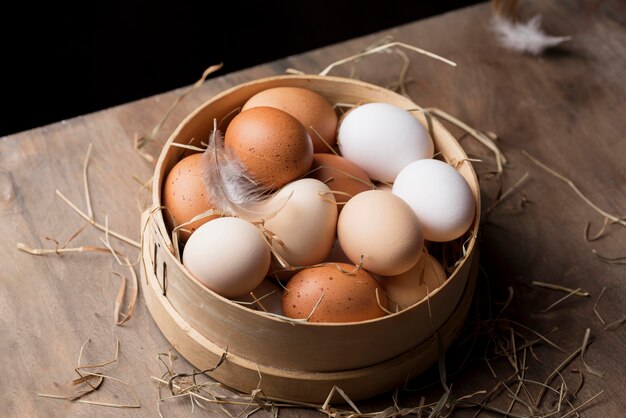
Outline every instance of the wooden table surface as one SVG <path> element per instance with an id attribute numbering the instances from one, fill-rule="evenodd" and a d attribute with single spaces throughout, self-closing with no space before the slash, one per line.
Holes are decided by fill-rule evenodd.
<path id="1" fill-rule="evenodd" d="M 578 405 L 583 416 L 622 417 L 626 410 L 626 324 L 606 328 L 594 312 L 594 304 L 607 325 L 625 316 L 626 266 L 604 262 L 591 249 L 607 257 L 626 257 L 626 229 L 613 224 L 599 240 L 587 243 L 582 234 L 588 221 L 594 234 L 605 218 L 590 207 L 566 184 L 524 157 L 523 150 L 572 180 L 591 201 L 610 214 L 626 216 L 626 81 L 626 4 L 622 1 L 535 1 L 524 2 L 520 13 L 527 18 L 542 12 L 544 29 L 554 34 L 571 35 L 573 40 L 541 57 L 515 54 L 499 48 L 488 28 L 491 6 L 483 4 L 212 79 L 178 105 L 149 150 L 154 155 L 176 125 L 187 113 L 220 91 L 244 81 L 283 73 L 289 66 L 312 74 L 386 36 L 433 51 L 459 63 L 457 69 L 409 52 L 412 62 L 408 92 L 417 104 L 440 108 L 481 130 L 498 133 L 500 147 L 510 161 L 502 179 L 505 190 L 528 172 L 528 180 L 490 213 L 480 236 L 482 274 L 474 311 L 499 316 L 543 333 L 558 327 L 547 336 L 565 352 L 541 342 L 516 354 L 526 353 L 525 385 L 535 398 L 540 388 L 529 380 L 544 382 L 551 372 L 582 345 L 587 328 L 593 341 L 584 354 L 587 364 L 604 377 L 591 374 L 578 356 L 560 372 L 571 395 L 563 401 L 563 415 Z M 34 247 L 55 248 L 51 238 L 64 242 L 84 221 L 54 193 L 57 189 L 85 211 L 82 169 L 88 144 L 94 144 L 88 173 L 95 220 L 134 239 L 139 239 L 140 215 L 137 200 L 140 185 L 134 178 L 146 181 L 154 168 L 133 150 L 133 134 L 149 132 L 180 91 L 175 91 L 0 139 L 0 408 L 3 416 L 157 416 L 158 389 L 150 377 L 164 374 L 156 355 L 170 348 L 148 313 L 140 293 L 134 316 L 125 325 L 116 327 L 113 312 L 120 279 L 113 272 L 129 275 L 109 254 L 77 253 L 37 257 L 17 250 L 18 241 Z M 142 406 L 138 409 L 123 409 L 38 397 L 37 393 L 58 393 L 61 384 L 73 379 L 81 345 L 87 339 L 82 363 L 97 363 L 113 357 L 116 338 L 120 341 L 119 360 L 101 370 L 128 383 Z M 491 388 L 514 372 L 506 357 L 488 362 L 498 377 L 493 376 L 484 357 L 494 347 L 485 346 L 485 325 L 472 315 L 469 335 L 447 355 L 447 382 L 452 385 L 450 399 Z M 480 174 L 484 208 L 491 206 L 497 183 L 486 174 L 494 167 L 493 155 L 457 128 L 451 128 L 471 155 L 484 159 L 475 165 Z M 361 78 L 383 86 L 395 81 L 402 65 L 397 56 L 382 54 L 362 61 Z M 424 395 L 426 403 L 438 401 L 443 394 L 436 367 L 408 386 L 419 390 L 398 392 L 400 406 L 417 406 Z M 133 403 L 126 386 L 108 379 L 99 391 L 82 399 L 110 403 Z M 588 292 L 588 297 L 571 296 L 546 312 L 541 311 L 568 293 L 533 286 L 532 281 L 548 282 Z M 164 417 L 187 416 L 191 413 L 189 398 L 170 400 L 160 405 Z M 68 246 L 101 245 L 102 233 L 89 226 Z M 375 411 L 393 405 L 390 393 L 358 404 L 363 411 Z M 320 413 L 301 409 L 284 409 L 279 416 L 312 417 Z M 506 389 L 490 407 L 506 410 L 512 401 Z M 138 250 L 111 238 L 113 246 L 135 260 Z M 203 411 L 196 407 L 195 416 L 226 414 L 213 403 Z M 180 358 L 174 365 L 178 372 L 189 372 L 192 367 Z M 528 410 L 517 404 L 513 414 L 528 415 Z M 560 391 L 561 378 L 557 375 L 551 386 Z M 581 371 L 585 382 L 575 398 L 571 396 L 581 383 Z M 456 410 L 461 415 L 473 415 L 477 410 Z M 332 74 L 348 75 L 349 65 Z M 531 341 L 533 333 L 516 326 Z M 514 379 L 509 387 L 514 394 L 518 384 Z M 524 389 L 518 397 L 529 403 Z M 234 415 L 243 410 L 228 406 Z M 461 361 L 469 353 L 466 364 L 459 369 Z M 470 398 L 480 402 L 484 393 Z"/>

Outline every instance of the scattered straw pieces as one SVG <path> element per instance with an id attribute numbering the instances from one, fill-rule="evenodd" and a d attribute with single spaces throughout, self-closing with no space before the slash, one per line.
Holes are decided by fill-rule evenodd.
<path id="1" fill-rule="evenodd" d="M 23 243 L 17 243 L 17 249 L 28 254 L 40 256 L 53 254 L 59 256 L 68 253 L 82 253 L 87 252 L 110 253 L 120 266 L 126 267 L 130 270 L 131 283 L 126 312 L 122 312 L 121 308 L 125 297 L 128 279 L 118 273 L 113 273 L 123 279 L 119 288 L 114 305 L 114 313 L 117 326 L 121 325 L 128 321 L 133 315 L 138 295 L 138 279 L 134 267 L 128 256 L 114 249 L 110 242 L 110 237 L 114 237 L 137 248 L 142 248 L 140 243 L 110 229 L 108 223 L 108 216 L 105 215 L 105 224 L 96 223 L 91 203 L 88 175 L 89 162 L 92 151 L 92 146 L 90 143 L 84 160 L 82 173 L 87 213 L 83 212 L 62 193 L 57 188 L 56 193 L 60 198 L 86 221 L 61 247 L 58 240 L 50 238 L 46 238 L 55 243 L 55 249 L 33 248 Z M 100 239 L 104 247 L 86 245 L 70 248 L 66 246 L 79 235 L 88 223 L 105 233 Z"/>
<path id="2" fill-rule="evenodd" d="M 328 395 L 326 400 L 321 407 L 322 411 L 329 411 L 329 406 L 331 402 L 332 398 L 335 393 L 338 393 L 346 402 L 357 414 L 362 415 L 361 411 L 358 408 L 342 389 L 335 385 L 332 388 Z"/>
<path id="3" fill-rule="evenodd" d="M 542 312 L 545 313 L 549 311 L 572 296 L 580 292 L 581 292 L 581 288 L 578 288 L 573 290 L 566 295 L 559 299 L 549 306 L 543 309 Z"/>
<path id="4" fill-rule="evenodd" d="M 623 324 L 626 323 L 626 315 L 624 315 L 624 317 L 620 319 L 610 323 L 606 325 L 604 329 L 605 331 L 609 330 L 613 330 L 617 328 Z"/>
<path id="5" fill-rule="evenodd" d="M 603 377 L 604 375 L 603 373 L 589 366 L 585 360 L 585 355 L 587 347 L 589 342 L 590 334 L 590 328 L 587 328 L 584 336 L 582 345 L 581 350 L 581 359 L 583 364 L 588 372 L 594 375 L 599 377 Z"/>
<path id="6" fill-rule="evenodd" d="M 554 369 L 546 379 L 541 387 L 540 391 L 535 403 L 535 407 L 538 407 L 541 403 L 545 394 L 546 390 L 550 386 L 548 386 L 560 372 L 574 360 L 593 340 L 588 338 L 584 341 L 585 344 L 573 352 Z"/>
<path id="7" fill-rule="evenodd" d="M 571 293 L 575 296 L 587 297 L 591 294 L 581 289 L 577 289 L 577 290 L 551 283 L 544 282 L 538 281 L 533 281 L 532 284 L 534 286 L 548 289 L 553 290 L 566 292 Z"/>
<path id="8" fill-rule="evenodd" d="M 529 178 L 529 173 L 525 173 L 515 184 L 505 191 L 493 202 L 489 208 L 485 210 L 484 215 L 485 217 L 489 214 L 498 206 L 504 201 L 511 195 L 520 188 L 523 183 Z"/>
<path id="9" fill-rule="evenodd" d="M 92 219 L 68 199 L 62 192 L 57 189 L 56 194 L 71 208 L 79 215 L 88 222 L 96 228 L 104 232 L 108 229 L 104 225 L 98 223 L 93 219 Z M 137 248 L 141 248 L 140 243 L 125 236 L 117 232 L 113 231 L 109 229 L 108 232 L 110 235 L 124 242 Z"/>
<path id="10" fill-rule="evenodd" d="M 17 250 L 36 256 L 55 255 L 60 256 L 66 253 L 87 253 L 91 252 L 104 253 L 111 253 L 116 259 L 121 266 L 128 267 L 131 275 L 131 293 L 129 297 L 126 313 L 120 313 L 120 307 L 125 295 L 126 281 L 125 277 L 119 290 L 115 301 L 114 312 L 117 325 L 121 325 L 128 321 L 133 315 L 138 295 L 138 280 L 133 265 L 127 256 L 113 249 L 109 246 L 105 247 L 87 246 L 83 246 L 71 248 L 57 248 L 53 249 L 33 248 L 23 243 L 17 243 Z M 115 272 L 119 277 L 124 277 Z"/>
<path id="11" fill-rule="evenodd" d="M 457 118 L 442 110 L 437 108 L 427 108 L 423 110 L 436 116 L 440 117 L 465 131 L 494 153 L 496 160 L 497 169 L 496 174 L 500 175 L 503 172 L 504 166 L 508 161 L 505 155 L 496 144 L 493 138 L 486 134 L 474 128 L 473 128 Z"/>
<path id="12" fill-rule="evenodd" d="M 80 377 L 71 381 L 69 385 L 61 386 L 65 388 L 65 393 L 58 393 L 54 394 L 44 393 L 37 393 L 38 397 L 71 401 L 73 402 L 115 408 L 140 408 L 140 403 L 135 393 L 129 383 L 121 379 L 103 374 L 98 370 L 117 362 L 119 358 L 119 340 L 116 340 L 116 347 L 114 359 L 95 364 L 87 364 L 83 365 L 81 362 L 84 348 L 91 339 L 87 339 L 81 346 L 78 358 L 78 364 L 74 371 Z M 92 393 L 99 391 L 105 380 L 115 382 L 119 385 L 123 385 L 127 394 L 133 399 L 133 403 L 122 403 L 109 400 L 99 401 L 84 399 L 83 398 Z M 115 395 L 115 399 L 118 399 L 118 395 Z M 96 369 L 96 371 L 86 371 Z"/>
<path id="13" fill-rule="evenodd" d="M 85 158 L 83 168 L 83 179 L 85 195 L 86 200 L 86 204 L 88 211 L 88 215 L 89 219 L 93 220 L 94 216 L 91 203 L 89 188 L 88 175 L 88 168 L 91 154 L 92 150 L 92 145 L 90 142 Z"/>
<path id="14" fill-rule="evenodd" d="M 545 171 L 568 185 L 588 206 L 601 215 L 611 223 L 626 227 L 626 218 L 611 214 L 601 209 L 581 192 L 579 188 L 570 179 L 556 171 L 527 152 L 522 150 L 523 155 Z"/>
<path id="15" fill-rule="evenodd" d="M 609 226 L 615 222 L 610 220 L 607 218 L 605 218 L 603 224 L 603 225 L 594 236 L 590 236 L 589 234 L 591 226 L 591 222 L 588 222 L 585 227 L 583 236 L 585 240 L 585 241 L 590 242 L 596 241 L 597 240 L 604 236 L 608 227 Z"/>
<path id="16" fill-rule="evenodd" d="M 134 148 L 145 160 L 151 163 L 155 161 L 154 157 L 143 150 L 144 146 L 148 143 L 154 141 L 157 135 L 165 122 L 176 107 L 186 96 L 196 89 L 203 85 L 208 76 L 222 68 L 223 63 L 210 66 L 203 73 L 199 80 L 198 80 L 191 86 L 175 98 L 159 121 L 149 133 L 144 135 L 135 134 L 134 141 Z"/>
<path id="17" fill-rule="evenodd" d="M 64 384 L 58 385 L 59 394 L 50 394 L 42 393 L 38 394 L 39 397 L 70 400 L 71 401 L 75 401 L 99 389 L 105 377 L 90 374 L 83 377 L 78 378 Z"/>
<path id="18" fill-rule="evenodd" d="M 601 254 L 596 250 L 592 248 L 591 252 L 602 261 L 606 263 L 611 264 L 626 265 L 626 256 L 610 257 L 605 256 Z"/>
<path id="19" fill-rule="evenodd" d="M 603 325 L 607 324 L 599 312 L 597 308 L 599 303 L 605 292 L 607 288 L 605 285 L 600 293 L 593 306 L 593 310 L 595 314 Z"/>
<path id="20" fill-rule="evenodd" d="M 456 66 L 456 63 L 440 56 L 417 47 L 401 42 L 393 41 L 361 52 L 332 63 L 319 73 L 320 76 L 328 75 L 328 73 L 336 67 L 346 63 L 354 61 L 362 57 L 389 50 L 393 48 L 400 47 L 419 53 L 443 62 L 454 67 Z"/>

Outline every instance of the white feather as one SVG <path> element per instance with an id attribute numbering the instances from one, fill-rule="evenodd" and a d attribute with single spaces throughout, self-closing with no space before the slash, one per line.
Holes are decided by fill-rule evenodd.
<path id="1" fill-rule="evenodd" d="M 571 40 L 571 36 L 552 36 L 545 33 L 541 28 L 541 16 L 537 15 L 526 22 L 514 22 L 494 14 L 491 27 L 501 45 L 509 49 L 519 52 L 528 53 L 534 55 L 539 55 L 546 49 L 556 46 L 566 41 Z"/>
<path id="2" fill-rule="evenodd" d="M 246 175 L 245 167 L 237 157 L 228 152 L 224 147 L 222 133 L 218 130 L 216 121 L 214 121 L 214 129 L 211 134 L 207 148 L 202 159 L 204 185 L 213 206 L 220 212 L 230 216 L 237 216 L 252 222 L 257 222 L 269 219 L 274 216 L 284 207 L 288 199 L 276 199 L 268 188 L 259 185 Z"/>

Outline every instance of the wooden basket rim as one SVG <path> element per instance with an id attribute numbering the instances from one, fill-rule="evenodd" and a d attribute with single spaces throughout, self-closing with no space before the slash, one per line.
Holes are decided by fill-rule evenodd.
<path id="1" fill-rule="evenodd" d="M 292 322 L 287 319 L 282 319 L 244 306 L 218 294 L 200 283 L 172 253 L 172 242 L 166 228 L 161 207 L 161 182 L 160 170 L 172 144 L 185 125 L 205 108 L 215 101 L 239 89 L 259 84 L 283 80 L 311 80 L 311 79 L 352 84 L 363 88 L 380 91 L 397 96 L 414 104 L 418 108 L 422 108 L 407 97 L 380 86 L 358 80 L 334 76 L 306 75 L 278 75 L 252 80 L 229 88 L 208 99 L 196 108 L 182 120 L 163 146 L 155 167 L 152 186 L 153 214 L 148 218 L 151 224 L 156 221 L 156 227 L 159 232 L 154 239 L 164 245 L 168 260 L 184 272 L 186 277 L 194 282 L 205 291 L 227 303 L 233 305 L 249 314 L 257 315 L 265 319 L 281 322 L 287 322 L 295 326 L 323 327 L 348 326 L 366 326 L 371 323 L 387 320 L 400 316 L 429 303 L 429 299 L 435 296 L 458 272 L 471 259 L 468 255 L 475 251 L 480 221 L 480 190 L 477 176 L 472 164 L 468 162 L 472 179 L 476 186 L 476 204 L 469 245 L 465 255 L 452 273 L 444 283 L 420 301 L 401 311 L 365 321 L 338 323 L 312 322 Z M 453 135 L 434 117 L 433 125 L 449 134 L 456 142 L 463 155 L 467 157 L 466 153 Z M 152 232 L 152 227 L 147 229 Z"/>

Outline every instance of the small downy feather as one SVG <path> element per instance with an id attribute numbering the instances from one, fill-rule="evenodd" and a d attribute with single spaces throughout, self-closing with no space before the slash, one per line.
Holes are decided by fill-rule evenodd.
<path id="1" fill-rule="evenodd" d="M 269 189 L 258 184 L 245 174 L 245 168 L 239 159 L 225 149 L 223 135 L 217 127 L 217 121 L 214 119 L 214 128 L 210 136 L 207 148 L 202 156 L 203 176 L 205 188 L 215 209 L 225 214 L 242 218 L 251 222 L 259 222 L 272 218 L 284 207 L 290 196 L 285 199 L 276 199 Z"/>
<path id="2" fill-rule="evenodd" d="M 541 28 L 541 16 L 538 14 L 525 23 L 512 21 L 496 14 L 493 16 L 491 28 L 496 35 L 497 39 L 502 46 L 514 51 L 536 55 L 542 54 L 544 50 L 558 45 L 566 41 L 572 40 L 570 36 L 552 36 L 545 33 Z"/>

